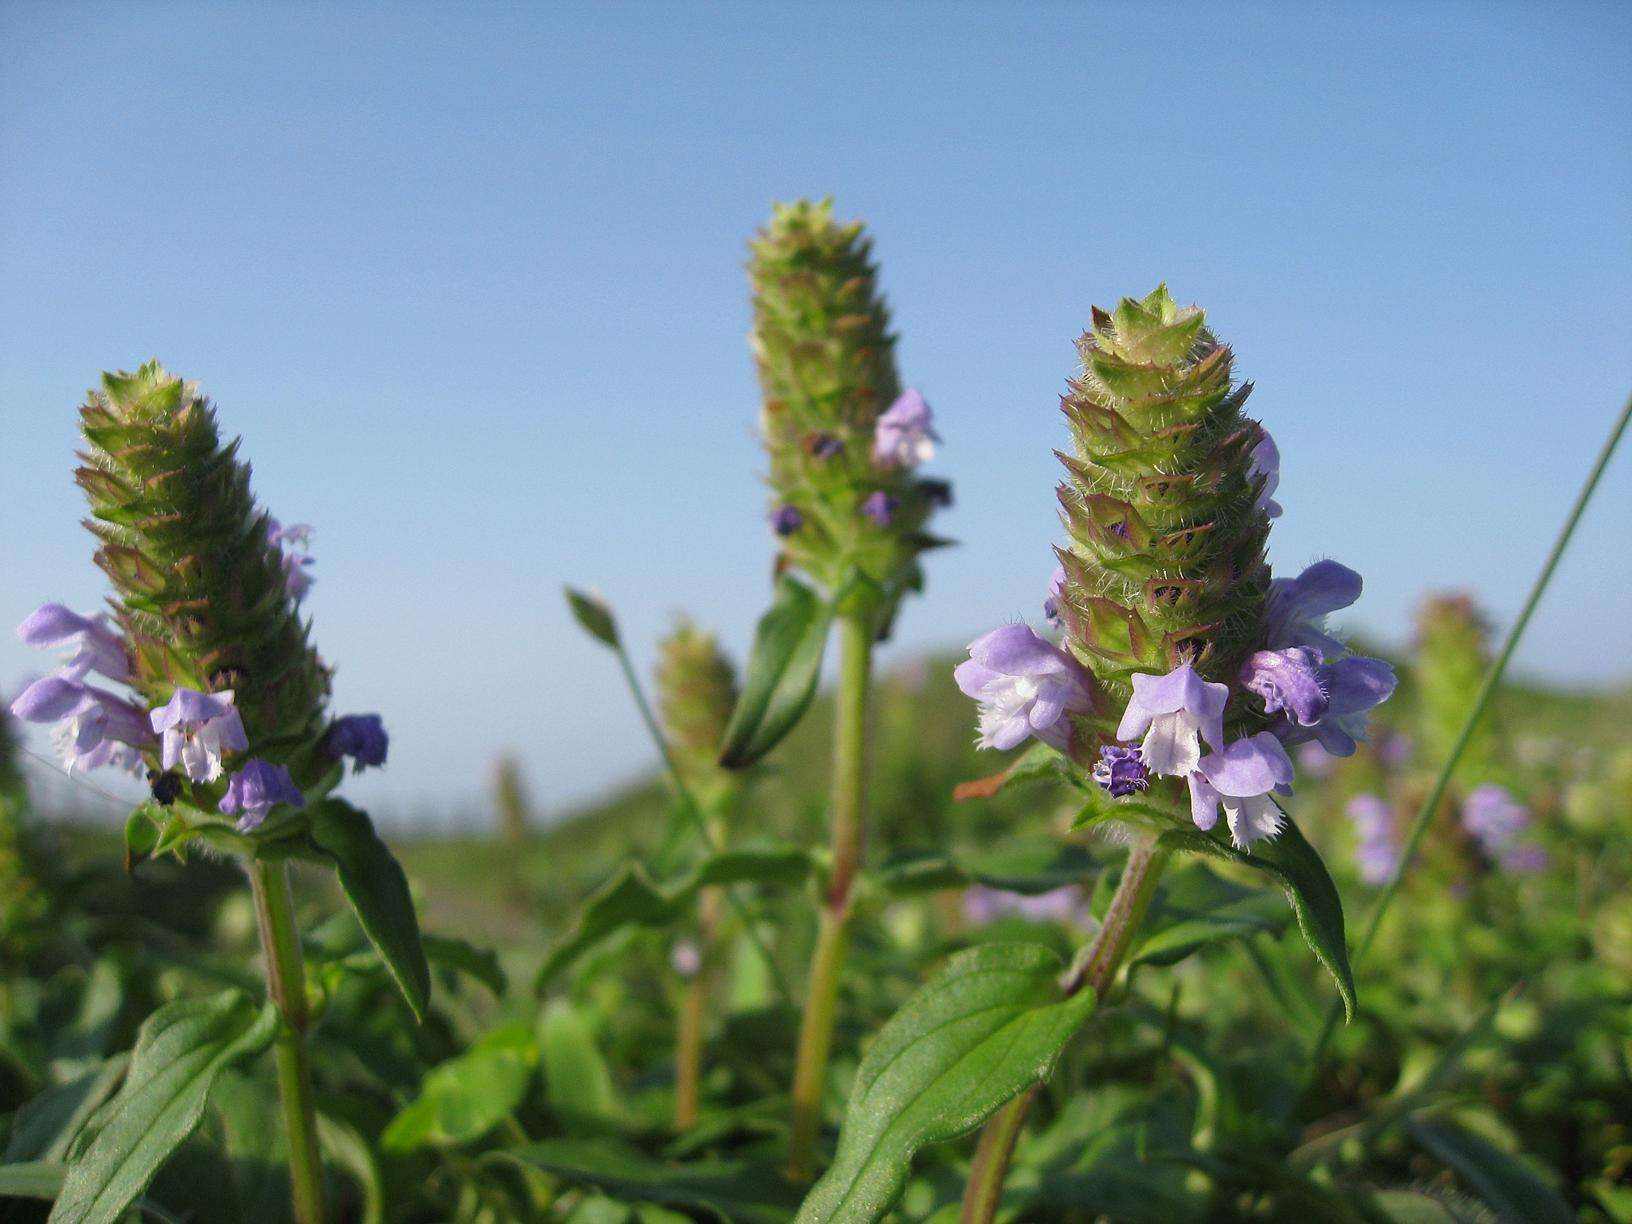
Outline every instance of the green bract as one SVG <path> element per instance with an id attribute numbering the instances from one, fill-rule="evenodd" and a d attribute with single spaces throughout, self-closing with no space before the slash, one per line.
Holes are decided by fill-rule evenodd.
<path id="1" fill-rule="evenodd" d="M 1074 441 L 1074 454 L 1060 456 L 1069 474 L 1057 489 L 1069 545 L 1057 550 L 1067 577 L 1058 603 L 1068 645 L 1094 673 L 1106 695 L 1094 728 L 1108 737 L 1128 700 L 1132 672 L 1164 674 L 1186 659 L 1208 680 L 1229 682 L 1254 643 L 1270 581 L 1263 554 L 1270 521 L 1257 503 L 1263 480 L 1252 472 L 1250 453 L 1264 435 L 1260 425 L 1241 414 L 1252 385 L 1232 382 L 1232 353 L 1206 329 L 1201 309 L 1177 306 L 1163 285 L 1141 300 L 1123 299 L 1113 314 L 1094 308 L 1092 328 L 1078 341 L 1082 370 L 1062 402 Z M 1244 703 L 1235 702 L 1231 710 L 1239 719 Z"/>
<path id="2" fill-rule="evenodd" d="M 909 467 L 876 464 L 872 456 L 876 420 L 901 393 L 887 311 L 876 285 L 877 272 L 861 222 L 836 223 L 830 201 L 777 205 L 770 222 L 751 243 L 752 347 L 763 395 L 761 425 L 771 464 L 769 478 L 777 507 L 791 506 L 800 513 L 801 525 L 783 537 L 780 564 L 801 568 L 834 595 L 859 573 L 882 590 L 882 617 L 920 579 L 916 556 L 938 542 L 923 532 L 934 502 Z M 883 493 L 894 506 L 888 525 L 881 525 L 862 511 L 868 497 Z"/>

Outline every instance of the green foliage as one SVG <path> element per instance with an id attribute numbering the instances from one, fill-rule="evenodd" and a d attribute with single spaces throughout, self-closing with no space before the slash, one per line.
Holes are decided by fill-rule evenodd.
<path id="1" fill-rule="evenodd" d="M 775 600 L 756 628 L 746 680 L 721 742 L 718 759 L 726 768 L 742 769 L 764 757 L 791 731 L 808 708 L 814 697 L 833 613 L 832 607 L 811 589 L 786 574 L 778 582 Z"/>
<path id="2" fill-rule="evenodd" d="M 620 647 L 620 640 L 614 616 L 610 606 L 598 596 L 569 586 L 563 589 L 571 611 L 579 625 L 594 638 L 609 648 L 616 650 Z"/>
<path id="3" fill-rule="evenodd" d="M 81 1131 L 68 1155 L 68 1172 L 50 1217 L 54 1224 L 109 1224 L 120 1219 L 167 1160 L 200 1123 L 213 1081 L 224 1069 L 269 1045 L 279 1022 L 272 1005 L 257 1006 L 238 991 L 227 991 L 210 998 L 182 1000 L 155 1011 L 141 1028 L 124 1083 L 109 1105 Z"/>
<path id="4" fill-rule="evenodd" d="M 1065 1042 L 1092 1010 L 1095 1001 L 1091 989 L 1065 998 L 1058 981 L 1063 966 L 1049 949 L 1031 945 L 993 944 L 964 951 L 950 960 L 879 1032 L 858 1069 L 834 1162 L 800 1208 L 800 1223 L 877 1220 L 899 1193 L 918 1149 L 968 1132 L 1016 1094 L 1048 1075 Z"/>
<path id="5" fill-rule="evenodd" d="M 477 1139 L 492 1129 L 522 1102 L 538 1061 L 538 1042 L 527 1026 L 513 1023 L 476 1038 L 467 1051 L 427 1071 L 419 1095 L 394 1118 L 381 1136 L 381 1146 L 388 1152 L 406 1152 L 425 1145 L 455 1145 Z"/>

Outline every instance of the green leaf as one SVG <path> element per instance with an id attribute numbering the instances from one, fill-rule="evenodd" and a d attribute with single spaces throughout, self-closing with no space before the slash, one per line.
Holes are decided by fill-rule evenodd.
<path id="1" fill-rule="evenodd" d="M 707 1218 L 741 1224 L 784 1224 L 796 1206 L 796 1196 L 775 1170 L 735 1160 L 707 1160 L 683 1163 L 657 1161 L 614 1139 L 552 1139 L 491 1154 L 488 1161 L 510 1161 L 549 1173 L 575 1184 L 593 1186 L 620 1199 L 703 1212 Z"/>
<path id="2" fill-rule="evenodd" d="M 1306 943 L 1332 976 L 1343 1000 L 1346 1018 L 1352 1021 L 1357 1004 L 1354 981 L 1348 959 L 1341 899 L 1320 857 L 1288 816 L 1284 818 L 1282 831 L 1273 838 L 1257 842 L 1250 852 L 1239 850 L 1217 836 L 1187 826 L 1171 829 L 1160 837 L 1161 844 L 1172 849 L 1185 850 L 1252 867 L 1273 876 L 1285 892 Z"/>
<path id="3" fill-rule="evenodd" d="M 720 752 L 720 763 L 728 768 L 742 768 L 757 762 L 775 747 L 799 721 L 815 694 L 833 611 L 813 590 L 786 574 L 779 580 L 774 602 L 758 623 L 742 692 L 725 733 Z"/>
<path id="4" fill-rule="evenodd" d="M 878 869 L 874 878 L 885 889 L 895 895 L 910 895 L 979 883 L 995 889 L 1035 895 L 1080 882 L 1099 865 L 1093 855 L 1080 845 L 1062 844 L 1052 837 L 1011 842 L 998 848 L 952 854 L 912 852 L 897 855 Z"/>
<path id="5" fill-rule="evenodd" d="M 1285 911 L 1271 894 L 1245 897 L 1199 916 L 1181 918 L 1167 923 L 1148 921 L 1129 961 L 1130 965 L 1146 964 L 1168 966 L 1178 963 L 1199 950 L 1214 943 L 1245 938 L 1258 933 L 1278 931 L 1285 923 Z"/>
<path id="6" fill-rule="evenodd" d="M 323 1153 L 334 1165 L 349 1172 L 362 1191 L 363 1203 L 359 1224 L 384 1224 L 386 1218 L 384 1181 L 378 1162 L 370 1145 L 360 1132 L 347 1122 L 331 1114 L 319 1111 L 316 1118 L 320 1146 Z"/>
<path id="7" fill-rule="evenodd" d="M 0 1198 L 25 1198 L 49 1201 L 57 1197 L 64 1183 L 66 1171 L 62 1164 L 46 1161 L 33 1161 L 0 1165 Z"/>
<path id="8" fill-rule="evenodd" d="M 340 799 L 331 798 L 312 807 L 310 833 L 315 844 L 336 863 L 340 883 L 369 939 L 384 962 L 417 1020 L 424 1021 L 432 984 L 406 876 L 385 843 L 379 839 L 367 814 Z"/>
<path id="9" fill-rule="evenodd" d="M 454 1145 L 482 1137 L 523 1101 L 538 1059 L 538 1045 L 527 1025 L 516 1023 L 493 1030 L 474 1042 L 467 1051 L 435 1067 L 425 1075 L 420 1095 L 395 1116 L 380 1138 L 382 1150 L 400 1153 L 428 1145 Z"/>
<path id="10" fill-rule="evenodd" d="M 110 1095 L 128 1066 L 128 1055 L 121 1054 L 85 1072 L 73 1080 L 48 1088 L 19 1109 L 13 1122 L 10 1138 L 1 1158 L 8 1163 L 29 1161 L 62 1162 L 73 1140 L 94 1112 Z"/>
<path id="11" fill-rule="evenodd" d="M 1029 944 L 986 944 L 955 955 L 881 1030 L 858 1069 L 834 1162 L 804 1202 L 797 1219 L 803 1224 L 876 1221 L 900 1193 L 915 1153 L 925 1145 L 951 1139 L 975 1127 L 1021 1091 L 1048 1076 L 1063 1046 L 1095 1006 L 1091 989 L 1064 998 L 1059 987 L 1060 960 L 1047 948 Z"/>
<path id="12" fill-rule="evenodd" d="M 744 849 L 721 852 L 704 860 L 683 879 L 664 888 L 653 883 L 639 863 L 629 866 L 586 902 L 574 929 L 551 949 L 535 980 L 535 990 L 541 994 L 558 974 L 587 949 L 626 927 L 665 928 L 693 913 L 695 896 L 702 888 L 743 882 L 792 884 L 806 879 L 814 868 L 807 852 L 792 848 Z"/>
<path id="13" fill-rule="evenodd" d="M 596 1043 L 590 1026 L 580 1010 L 565 1000 L 554 1000 L 543 1009 L 538 1026 L 538 1037 L 544 1075 L 546 1096 L 551 1106 L 571 1127 L 582 1122 L 615 1119 L 621 1112 L 609 1068 Z"/>
<path id="14" fill-rule="evenodd" d="M 132 873 L 138 864 L 153 856 L 159 839 L 159 830 L 155 820 L 156 803 L 143 803 L 134 809 L 126 819 L 124 827 L 124 868 L 127 873 Z"/>
<path id="15" fill-rule="evenodd" d="M 423 932 L 421 941 L 426 957 L 431 964 L 461 973 L 481 983 L 498 996 L 504 995 L 507 989 L 507 977 L 495 951 L 478 947 L 462 939 Z"/>
<path id="16" fill-rule="evenodd" d="M 564 591 L 570 610 L 580 626 L 593 637 L 604 645 L 615 650 L 619 648 L 619 636 L 615 620 L 610 606 L 598 596 L 567 586 Z"/>
<path id="17" fill-rule="evenodd" d="M 271 1003 L 258 1006 L 240 991 L 230 990 L 208 998 L 178 1000 L 155 1011 L 141 1027 L 124 1084 L 100 1114 L 106 1120 L 88 1142 L 82 1138 L 70 1153 L 68 1173 L 50 1218 L 52 1224 L 113 1224 L 140 1195 L 159 1169 L 200 1123 L 214 1079 L 228 1066 L 267 1047 L 280 1021 Z"/>
<path id="18" fill-rule="evenodd" d="M 1453 1169 L 1502 1220 L 1521 1224 L 1568 1224 L 1576 1217 L 1562 1197 L 1519 1158 L 1449 1118 L 1432 1119 L 1413 1117 L 1406 1125 L 1418 1142 L 1438 1159 Z"/>

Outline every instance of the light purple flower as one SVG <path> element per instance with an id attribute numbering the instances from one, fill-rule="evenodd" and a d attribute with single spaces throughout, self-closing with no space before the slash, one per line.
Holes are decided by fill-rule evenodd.
<path id="1" fill-rule="evenodd" d="M 1293 728 L 1285 738 L 1294 743 L 1312 734 L 1334 756 L 1347 757 L 1355 752 L 1357 741 L 1364 740 L 1370 710 L 1388 699 L 1398 683 L 1392 667 L 1384 661 L 1362 656 L 1349 656 L 1319 667 L 1319 678 L 1328 700 L 1326 713 L 1313 728 Z"/>
<path id="2" fill-rule="evenodd" d="M 872 458 L 878 466 L 914 467 L 933 458 L 938 437 L 932 429 L 932 410 L 916 389 L 907 389 L 876 421 Z"/>
<path id="3" fill-rule="evenodd" d="M 1081 926 L 1091 922 L 1091 914 L 1083 891 L 1079 885 L 1066 885 L 1037 895 L 1027 895 L 976 883 L 965 889 L 962 905 L 965 918 L 971 925 L 984 926 L 1007 916 L 1017 916 L 1036 923 L 1065 922 Z"/>
<path id="4" fill-rule="evenodd" d="M 1276 651 L 1256 651 L 1242 666 L 1239 679 L 1246 690 L 1262 697 L 1267 715 L 1285 711 L 1288 718 L 1305 727 L 1318 723 L 1327 712 L 1328 698 L 1322 686 L 1319 671 L 1322 659 L 1318 651 L 1299 646 Z"/>
<path id="5" fill-rule="evenodd" d="M 1093 708 L 1092 678 L 1076 659 L 1047 642 L 1025 624 L 1013 624 L 994 629 L 969 645 L 970 658 L 957 666 L 953 674 L 961 692 L 979 702 L 979 747 L 1010 750 L 1031 735 L 1063 751 L 1070 746 L 1072 731 L 1068 713 L 1085 713 Z"/>
<path id="6" fill-rule="evenodd" d="M 1388 768 L 1399 768 L 1408 763 L 1414 750 L 1414 742 L 1408 734 L 1398 731 L 1390 731 L 1381 735 L 1374 745 L 1374 751 L 1380 763 Z"/>
<path id="7" fill-rule="evenodd" d="M 890 526 L 899 503 L 897 499 L 883 490 L 879 490 L 868 496 L 861 505 L 862 513 L 876 525 L 882 528 Z"/>
<path id="8" fill-rule="evenodd" d="M 1154 774 L 1166 776 L 1187 776 L 1196 768 L 1201 756 L 1200 742 L 1202 738 L 1215 749 L 1223 748 L 1223 714 L 1228 695 L 1227 685 L 1204 681 L 1186 661 L 1164 676 L 1135 674 L 1131 677 L 1133 692 L 1116 732 L 1118 740 L 1129 741 L 1143 737 L 1141 748 L 1143 764 Z"/>
<path id="9" fill-rule="evenodd" d="M 1279 484 L 1280 458 L 1277 446 L 1268 432 L 1263 430 L 1261 439 L 1249 453 L 1249 474 L 1253 477 L 1262 477 L 1264 482 L 1255 503 L 1255 509 L 1262 511 L 1271 519 L 1279 517 L 1283 512 L 1282 507 L 1272 498 Z"/>
<path id="10" fill-rule="evenodd" d="M 1531 813 L 1504 786 L 1486 783 L 1469 792 L 1463 804 L 1461 816 L 1463 826 L 1476 840 L 1486 855 L 1507 870 L 1517 873 L 1529 873 L 1544 870 L 1550 860 L 1542 848 L 1521 843 L 1517 840 L 1531 825 Z"/>
<path id="11" fill-rule="evenodd" d="M 771 519 L 773 529 L 778 536 L 786 537 L 799 530 L 804 521 L 804 517 L 797 507 L 790 505 L 782 505 L 773 512 Z"/>
<path id="12" fill-rule="evenodd" d="M 304 797 L 294 785 L 288 769 L 284 766 L 270 763 L 259 758 L 250 758 L 230 779 L 226 792 L 218 807 L 224 814 L 240 816 L 235 826 L 240 833 L 247 833 L 259 826 L 273 807 L 282 803 L 297 808 L 304 806 Z"/>
<path id="13" fill-rule="evenodd" d="M 307 524 L 294 524 L 284 527 L 276 519 L 268 518 L 267 523 L 267 538 L 269 543 L 280 549 L 286 589 L 291 598 L 297 603 L 301 601 L 315 581 L 308 571 L 315 561 L 308 553 L 313 528 Z"/>
<path id="14" fill-rule="evenodd" d="M 1311 777 L 1319 779 L 1329 777 L 1334 770 L 1338 759 L 1317 742 L 1311 741 L 1298 746 L 1296 760 L 1298 768 Z"/>
<path id="15" fill-rule="evenodd" d="M 1346 649 L 1343 643 L 1325 632 L 1324 617 L 1330 613 L 1351 606 L 1361 594 L 1363 581 L 1358 573 L 1334 561 L 1324 560 L 1312 564 L 1293 579 L 1276 579 L 1271 582 L 1264 621 L 1265 645 L 1270 649 L 1301 647 L 1316 649 L 1324 658 L 1338 658 Z"/>
<path id="16" fill-rule="evenodd" d="M 234 695 L 232 689 L 210 695 L 184 688 L 177 689 L 168 703 L 150 711 L 151 729 L 162 737 L 162 761 L 165 769 L 173 769 L 179 764 L 188 778 L 196 782 L 213 781 L 222 773 L 222 757 L 225 752 L 247 750 L 248 743 L 240 714 L 233 703 Z"/>
<path id="17" fill-rule="evenodd" d="M 357 715 L 347 715 L 335 720 L 324 737 L 324 748 L 335 758 L 348 757 L 352 758 L 356 772 L 370 766 L 377 767 L 385 763 L 388 750 L 389 738 L 378 713 Z"/>
<path id="18" fill-rule="evenodd" d="M 1270 732 L 1262 732 L 1234 741 L 1221 750 L 1204 757 L 1188 778 L 1193 822 L 1204 831 L 1214 828 L 1222 806 L 1234 844 L 1242 849 L 1261 839 L 1272 837 L 1281 830 L 1282 818 L 1271 797 L 1272 793 L 1288 794 L 1293 776 L 1293 765 L 1280 741 Z"/>
<path id="19" fill-rule="evenodd" d="M 1120 797 L 1148 788 L 1149 771 L 1144 764 L 1140 748 L 1115 745 L 1107 745 L 1100 748 L 1100 759 L 1093 767 L 1091 774 L 1093 781 L 1113 797 Z"/>
<path id="20" fill-rule="evenodd" d="M 153 741 L 143 709 L 111 692 L 62 675 L 36 680 L 11 703 L 11 712 L 20 719 L 38 723 L 58 723 L 53 738 L 68 772 L 110 766 L 133 771 L 141 766 L 139 750 Z"/>
<path id="21" fill-rule="evenodd" d="M 1368 884 L 1379 886 L 1390 880 L 1398 868 L 1401 851 L 1394 815 L 1389 805 L 1375 794 L 1363 793 L 1353 796 L 1345 810 L 1357 833 L 1356 861 L 1362 879 Z"/>
<path id="22" fill-rule="evenodd" d="M 1549 854 L 1544 848 L 1528 843 L 1520 843 L 1508 847 L 1499 857 L 1500 866 L 1511 874 L 1536 874 L 1544 871 L 1550 866 L 1551 860 Z"/>
<path id="23" fill-rule="evenodd" d="M 128 681 L 131 675 L 130 660 L 123 637 L 113 629 L 105 613 L 87 617 L 76 613 L 59 603 L 50 602 L 42 605 L 18 626 L 17 635 L 26 644 L 35 648 L 70 647 L 73 653 L 67 658 L 62 675 L 73 680 L 80 680 L 93 671 L 115 681 Z"/>
<path id="24" fill-rule="evenodd" d="M 1061 622 L 1059 606 L 1067 576 L 1063 565 L 1057 565 L 1052 573 L 1048 587 L 1048 592 L 1043 604 L 1043 611 L 1045 619 L 1049 625 L 1057 630 L 1061 628 Z"/>

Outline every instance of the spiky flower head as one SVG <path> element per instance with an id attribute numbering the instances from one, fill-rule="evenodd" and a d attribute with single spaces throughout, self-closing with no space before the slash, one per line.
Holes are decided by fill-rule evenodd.
<path id="1" fill-rule="evenodd" d="M 713 634 L 702 630 L 688 618 L 679 617 L 670 633 L 661 641 L 655 675 L 661 719 L 679 767 L 691 784 L 713 784 L 727 773 L 717 765 L 718 748 L 739 696 L 736 670 Z"/>
<path id="2" fill-rule="evenodd" d="M 1258 635 L 1270 579 L 1263 555 L 1269 526 L 1265 476 L 1251 454 L 1267 435 L 1241 411 L 1252 386 L 1232 380 L 1232 352 L 1212 335 L 1199 308 L 1178 306 L 1163 285 L 1141 300 L 1123 299 L 1113 314 L 1094 308 L 1092 328 L 1078 342 L 1082 371 L 1061 401 L 1074 442 L 1073 453 L 1060 455 L 1068 474 L 1057 490 L 1069 543 L 1057 551 L 1065 576 L 1053 598 L 1068 646 L 1094 673 L 1104 699 L 1090 729 L 1108 738 L 1129 700 L 1133 673 L 1165 674 L 1187 662 L 1204 681 L 1229 684 Z M 1232 734 L 1264 725 L 1238 701 L 1229 713 Z"/>
<path id="3" fill-rule="evenodd" d="M 777 204 L 770 222 L 751 243 L 750 274 L 753 311 L 751 345 L 763 394 L 761 426 L 770 459 L 769 480 L 782 563 L 799 568 L 835 593 L 859 573 L 881 587 L 892 602 L 919 580 L 917 555 L 937 542 L 925 533 L 925 524 L 945 493 L 915 475 L 914 465 L 934 448 L 927 407 L 915 391 L 903 392 L 894 359 L 894 340 L 861 222 L 835 222 L 831 201 Z"/>
<path id="4" fill-rule="evenodd" d="M 253 755 L 290 768 L 298 786 L 315 782 L 332 765 L 319 750 L 329 674 L 312 647 L 288 587 L 284 554 L 270 533 L 270 520 L 251 495 L 249 466 L 237 457 L 238 442 L 222 444 L 213 407 L 195 388 L 151 361 L 136 371 L 107 374 L 80 411 L 86 447 L 76 479 L 89 498 L 91 517 L 86 524 L 101 543 L 95 558 L 115 587 L 114 614 L 132 657 L 129 684 L 151 707 L 164 707 L 181 693 L 230 694 Z"/>
<path id="5" fill-rule="evenodd" d="M 1490 624 L 1471 596 L 1463 592 L 1440 592 L 1429 596 L 1419 608 L 1416 623 L 1416 651 L 1413 670 L 1419 694 L 1419 733 L 1429 760 L 1448 756 L 1462 729 L 1470 694 L 1476 692 L 1491 662 Z M 1485 777 L 1498 765 L 1495 721 L 1486 718 L 1475 728 L 1458 764 L 1458 779 Z"/>

